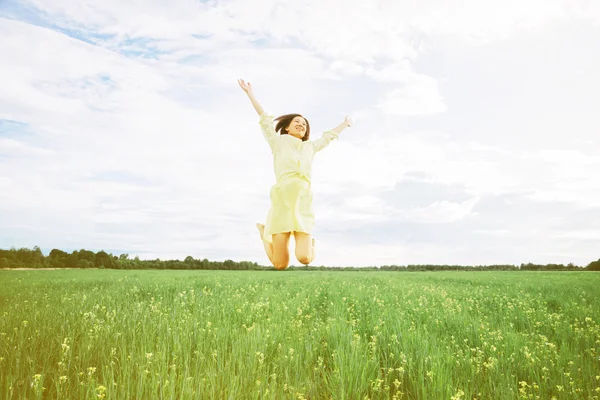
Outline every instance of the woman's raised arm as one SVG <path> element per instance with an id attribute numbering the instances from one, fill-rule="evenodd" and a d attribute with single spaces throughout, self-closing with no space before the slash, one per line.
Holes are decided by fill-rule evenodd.
<path id="1" fill-rule="evenodd" d="M 243 79 L 239 79 L 238 82 L 241 88 L 245 91 L 249 98 L 252 104 L 256 111 L 260 115 L 259 121 L 263 134 L 263 135 L 269 144 L 274 153 L 275 150 L 277 135 L 274 129 L 273 124 L 273 117 L 266 114 L 262 107 L 258 102 L 254 96 L 250 82 L 246 83 Z"/>
<path id="2" fill-rule="evenodd" d="M 331 130 L 335 132 L 339 135 L 345 128 L 352 126 L 352 120 L 350 117 L 346 116 L 343 122 L 336 127 Z"/>
<path id="3" fill-rule="evenodd" d="M 339 138 L 339 135 L 343 130 L 352 125 L 352 119 L 346 116 L 343 122 L 336 127 L 328 131 L 324 132 L 322 136 L 318 139 L 312 142 L 315 153 L 321 151 L 326 147 L 334 140 Z"/>
<path id="4" fill-rule="evenodd" d="M 250 82 L 246 82 L 242 79 L 238 79 L 238 82 L 240 86 L 248 96 L 254 108 L 260 117 L 264 115 L 264 111 L 262 107 L 259 102 L 258 102 L 254 96 L 252 88 Z"/>

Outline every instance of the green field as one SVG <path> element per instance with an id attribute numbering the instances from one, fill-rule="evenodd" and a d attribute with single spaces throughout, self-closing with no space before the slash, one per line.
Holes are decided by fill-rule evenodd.
<path id="1" fill-rule="evenodd" d="M 67 271 L 0 271 L 0 397 L 6 399 L 66 398 L 147 399 L 304 399 L 600 399 L 600 274 L 589 272 L 339 272 L 163 271 L 71 270 Z"/>

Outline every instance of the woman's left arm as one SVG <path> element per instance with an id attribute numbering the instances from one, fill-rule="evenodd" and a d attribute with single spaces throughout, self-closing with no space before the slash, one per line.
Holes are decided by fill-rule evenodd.
<path id="1" fill-rule="evenodd" d="M 324 132 L 322 136 L 318 139 L 312 142 L 313 144 L 315 153 L 322 150 L 330 144 L 333 140 L 338 139 L 340 133 L 346 128 L 351 126 L 352 122 L 350 118 L 346 116 L 345 120 L 341 124 L 334 128 L 328 131 Z"/>
<path id="2" fill-rule="evenodd" d="M 332 130 L 333 131 L 339 135 L 344 129 L 351 126 L 352 124 L 352 120 L 347 116 L 346 115 L 344 122 L 343 122 Z"/>

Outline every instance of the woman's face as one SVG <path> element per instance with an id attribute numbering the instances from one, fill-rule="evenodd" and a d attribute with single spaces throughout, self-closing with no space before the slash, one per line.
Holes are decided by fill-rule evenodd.
<path id="1" fill-rule="evenodd" d="M 297 116 L 292 121 L 286 130 L 289 134 L 297 138 L 301 139 L 305 136 L 307 129 L 307 125 L 306 121 L 303 117 Z"/>

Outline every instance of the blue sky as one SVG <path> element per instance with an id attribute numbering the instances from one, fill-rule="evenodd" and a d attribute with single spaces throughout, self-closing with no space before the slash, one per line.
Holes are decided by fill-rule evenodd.
<path id="1" fill-rule="evenodd" d="M 313 139 L 351 115 L 356 123 L 313 161 L 313 184 L 318 254 L 314 265 L 461 264 L 473 265 L 522 262 L 586 264 L 600 257 L 600 130 L 600 50 L 600 6 L 590 1 L 548 0 L 398 2 L 321 1 L 293 2 L 279 0 L 199 2 L 193 0 L 128 2 L 7 0 L 0 2 L 0 68 L 0 248 L 40 246 L 47 254 L 52 248 L 123 252 L 145 259 L 197 258 L 247 260 L 268 264 L 254 224 L 265 219 L 274 177 L 269 149 L 260 132 L 256 114 L 236 82 L 239 77 L 252 82 L 257 98 L 272 115 L 299 111 L 310 119 Z"/>

